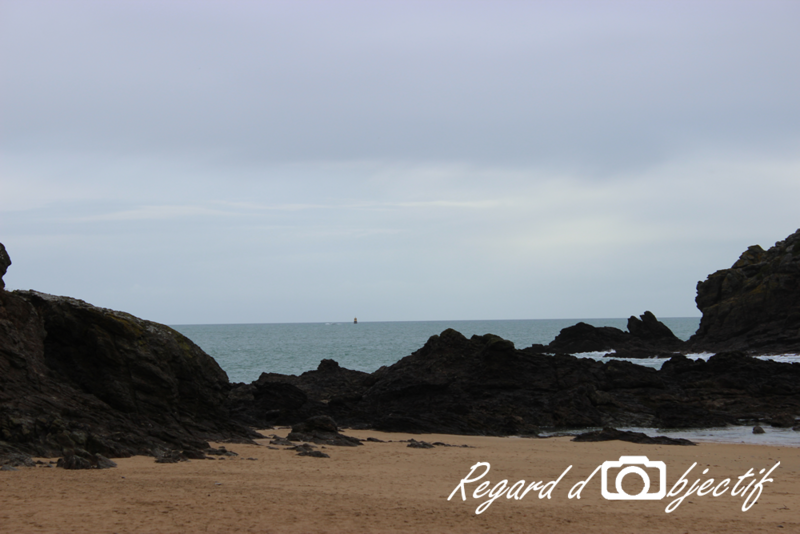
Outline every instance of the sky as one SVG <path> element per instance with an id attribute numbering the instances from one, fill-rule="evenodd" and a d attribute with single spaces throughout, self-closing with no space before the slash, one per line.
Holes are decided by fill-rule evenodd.
<path id="1" fill-rule="evenodd" d="M 661 317 L 700 316 L 694 302 L 697 281 L 731 265 L 750 244 L 767 248 L 800 228 L 800 2 L 790 1 L 380 1 L 78 1 L 0 0 L 0 238 L 14 263 L 4 278 L 8 289 L 29 289 L 69 296 L 167 324 L 449 320 L 629 317 L 649 310 Z"/>

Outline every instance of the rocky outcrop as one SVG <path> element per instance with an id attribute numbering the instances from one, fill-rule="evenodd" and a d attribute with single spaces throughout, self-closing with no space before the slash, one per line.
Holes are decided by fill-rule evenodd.
<path id="1" fill-rule="evenodd" d="M 266 428 L 272 425 L 292 424 L 318 413 L 325 413 L 328 408 L 346 407 L 358 402 L 365 391 L 375 380 L 371 374 L 340 367 L 336 361 L 329 359 L 323 359 L 316 370 L 306 372 L 299 376 L 270 373 L 262 373 L 259 379 L 250 384 L 234 384 L 229 396 L 227 404 L 233 416 L 244 423 L 259 428 Z"/>
<path id="2" fill-rule="evenodd" d="M 640 444 L 672 445 L 689 446 L 697 445 L 689 440 L 681 438 L 671 438 L 664 436 L 656 436 L 652 437 L 642 433 L 627 431 L 620 431 L 613 428 L 603 428 L 602 430 L 589 432 L 581 434 L 571 440 L 575 442 L 590 442 L 611 441 L 615 440 L 624 441 Z"/>
<path id="3" fill-rule="evenodd" d="M 0 291 L 0 453 L 25 453 L 49 457 L 70 453 L 86 459 L 98 454 L 108 457 L 122 457 L 138 454 L 158 455 L 159 451 L 171 449 L 200 450 L 207 448 L 207 441 L 248 441 L 255 433 L 232 419 L 224 404 L 230 388 L 226 375 L 215 361 L 187 338 L 166 326 L 140 319 L 128 314 L 96 307 L 76 299 L 28 291 Z"/>
<path id="4" fill-rule="evenodd" d="M 8 268 L 12 263 L 8 254 L 3 244 L 0 242 L 0 290 L 5 289 L 5 282 L 3 281 L 3 277 L 6 273 Z"/>
<path id="5" fill-rule="evenodd" d="M 363 445 L 359 439 L 339 433 L 339 429 L 336 423 L 331 417 L 322 415 L 312 417 L 301 423 L 293 425 L 292 430 L 288 435 L 286 439 L 289 441 L 299 441 L 335 446 L 358 446 Z"/>
<path id="6" fill-rule="evenodd" d="M 306 374 L 291 378 L 292 385 L 307 395 L 306 403 L 281 412 L 283 425 L 300 421 L 312 414 L 329 415 L 344 426 L 390 431 L 491 435 L 536 434 L 540 427 L 565 428 L 613 426 L 665 427 L 705 427 L 772 419 L 788 413 L 800 413 L 800 365 L 763 361 L 738 353 L 719 354 L 704 362 L 677 355 L 666 362 L 660 371 L 616 359 L 606 363 L 561 354 L 547 355 L 526 349 L 517 350 L 511 342 L 492 335 L 466 337 L 450 329 L 430 338 L 424 347 L 389 367 L 382 368 L 359 382 L 355 395 L 336 403 L 330 402 L 335 389 L 325 390 L 318 374 L 305 383 Z M 278 384 L 281 375 L 271 375 L 272 387 Z"/>
<path id="7" fill-rule="evenodd" d="M 727 350 L 739 350 L 755 353 L 800 353 L 800 230 L 765 251 L 758 245 L 750 246 L 731 267 L 711 274 L 706 280 L 698 283 L 696 302 L 703 315 L 697 333 L 687 342 L 690 350 L 715 352 Z"/>
<path id="8" fill-rule="evenodd" d="M 534 345 L 530 350 L 542 353 L 576 353 L 613 351 L 615 356 L 636 358 L 659 357 L 669 357 L 682 348 L 685 343 L 675 336 L 670 329 L 656 318 L 649 310 L 639 317 L 630 316 L 627 324 L 628 332 L 612 327 L 597 327 L 581 322 L 563 329 L 549 345 Z"/>

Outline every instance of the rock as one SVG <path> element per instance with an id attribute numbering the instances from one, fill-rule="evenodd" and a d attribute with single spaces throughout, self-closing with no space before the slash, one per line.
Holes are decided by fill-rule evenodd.
<path id="1" fill-rule="evenodd" d="M 292 430 L 286 438 L 290 441 L 300 441 L 311 442 L 319 444 L 339 446 L 360 446 L 362 444 L 360 439 L 344 435 L 338 432 L 338 427 L 335 421 L 328 416 L 321 415 L 312 417 L 303 422 L 293 426 Z"/>
<path id="2" fill-rule="evenodd" d="M 207 455 L 224 456 L 232 457 L 233 456 L 238 456 L 238 454 L 232 451 L 229 451 L 223 446 L 216 449 L 212 448 L 208 448 L 203 452 Z"/>
<path id="3" fill-rule="evenodd" d="M 40 462 L 34 462 L 29 455 L 20 453 L 6 453 L 4 454 L 0 454 L 0 465 L 6 465 L 12 467 L 24 466 L 27 467 L 35 467 Z"/>
<path id="4" fill-rule="evenodd" d="M 417 441 L 413 439 L 411 439 L 408 444 L 407 447 L 414 448 L 418 448 L 427 449 L 434 448 L 436 447 L 432 444 L 424 441 Z"/>
<path id="5" fill-rule="evenodd" d="M 300 452 L 308 452 L 312 451 L 316 449 L 316 447 L 308 443 L 304 443 L 297 445 L 293 446 L 286 450 L 292 450 Z"/>
<path id="6" fill-rule="evenodd" d="M 529 352 L 569 353 L 600 352 L 613 351 L 606 356 L 633 358 L 671 357 L 670 352 L 681 348 L 684 342 L 675 336 L 670 329 L 656 318 L 649 310 L 638 318 L 631 316 L 627 322 L 628 332 L 612 327 L 597 327 L 581 322 L 563 329 L 547 347 L 535 346 L 529 348 Z"/>
<path id="7" fill-rule="evenodd" d="M 314 416 L 301 423 L 292 426 L 292 432 L 307 433 L 322 432 L 337 433 L 339 429 L 335 421 L 331 417 L 324 415 L 317 416 Z"/>
<path id="8" fill-rule="evenodd" d="M 182 452 L 175 450 L 169 450 L 165 451 L 159 451 L 156 455 L 155 463 L 176 463 L 181 462 L 188 461 L 188 459 Z"/>
<path id="9" fill-rule="evenodd" d="M 754 434 L 763 434 L 765 433 L 764 429 L 760 426 L 754 426 L 752 432 Z"/>
<path id="10" fill-rule="evenodd" d="M 632 432 L 628 431 L 620 431 L 613 428 L 604 428 L 601 430 L 584 433 L 577 436 L 570 441 L 579 442 L 594 442 L 616 440 L 625 441 L 640 444 L 679 445 L 683 446 L 696 445 L 693 441 L 680 438 L 671 438 L 663 436 L 650 437 L 643 433 Z"/>
<path id="11" fill-rule="evenodd" d="M 800 366 L 753 358 L 743 353 L 721 353 L 704 362 L 673 355 L 659 371 L 616 359 L 605 363 L 559 354 L 552 356 L 514 348 L 513 344 L 493 335 L 465 337 L 454 330 L 446 330 L 437 336 L 432 336 L 422 348 L 393 365 L 379 369 L 359 384 L 359 400 L 333 407 L 314 396 L 328 394 L 313 376 L 307 390 L 303 373 L 292 385 L 306 394 L 309 400 L 293 412 L 335 416 L 335 421 L 349 427 L 393 432 L 492 435 L 536 435 L 540 427 L 557 428 L 628 426 L 680 428 L 722 426 L 745 420 L 765 420 L 783 413 L 800 413 Z M 289 436 L 289 440 L 329 444 L 330 436 L 311 436 L 306 426 L 296 424 Z"/>
<path id="12" fill-rule="evenodd" d="M 207 459 L 214 459 L 209 457 L 202 451 L 197 449 L 190 448 L 182 451 L 181 455 L 182 454 L 185 458 L 190 459 L 204 460 Z"/>
<path id="13" fill-rule="evenodd" d="M 3 290 L 5 287 L 5 282 L 3 281 L 3 277 L 6 273 L 8 268 L 12 263 L 10 258 L 3 244 L 0 242 L 0 290 Z"/>
<path id="14" fill-rule="evenodd" d="M 46 457 L 63 456 L 67 451 L 80 449 L 107 457 L 124 457 L 136 454 L 155 455 L 158 449 L 206 449 L 209 440 L 250 442 L 259 435 L 231 418 L 226 402 L 231 387 L 225 374 L 215 361 L 188 339 L 167 326 L 137 318 L 126 313 L 96 307 L 76 299 L 49 295 L 33 291 L 0 291 L 0 452 L 17 452 Z"/>
<path id="15" fill-rule="evenodd" d="M 774 427 L 785 428 L 789 428 L 793 427 L 796 423 L 795 417 L 793 415 L 784 413 L 785 414 L 779 414 L 766 419 L 767 423 Z"/>
<path id="16" fill-rule="evenodd" d="M 797 425 L 792 428 L 793 431 L 800 431 L 800 425 Z"/>
<path id="17" fill-rule="evenodd" d="M 18 469 L 9 465 L 4 465 L 0 466 L 0 471 L 18 471 Z"/>
<path id="18" fill-rule="evenodd" d="M 320 451 L 303 451 L 297 454 L 297 456 L 306 456 L 322 458 L 327 458 L 331 457 L 327 454 Z"/>
<path id="19" fill-rule="evenodd" d="M 75 449 L 77 450 L 65 452 L 64 457 L 59 459 L 57 463 L 57 467 L 71 470 L 88 469 L 104 469 L 117 467 L 116 463 L 100 454 L 95 454 L 79 449 Z"/>
<path id="20" fill-rule="evenodd" d="M 616 349 L 627 344 L 630 336 L 621 330 L 613 327 L 595 327 L 586 323 L 580 322 L 573 326 L 562 329 L 556 337 L 548 346 L 548 350 L 553 352 L 568 353 L 602 352 Z"/>
<path id="21" fill-rule="evenodd" d="M 632 336 L 649 342 L 660 343 L 668 342 L 680 345 L 682 342 L 665 324 L 657 320 L 654 314 L 650 311 L 646 311 L 638 319 L 632 315 L 628 320 L 627 325 L 628 330 Z"/>
<path id="22" fill-rule="evenodd" d="M 260 428 L 271 428 L 274 424 L 287 422 L 292 420 L 291 415 L 293 415 L 308 402 L 308 395 L 294 385 L 284 382 L 273 382 L 265 379 L 263 374 L 260 379 L 250 384 L 236 384 L 231 390 L 226 401 L 232 417 L 245 424 Z M 302 418 L 302 414 L 296 416 Z"/>
<path id="23" fill-rule="evenodd" d="M 295 424 L 312 416 L 322 413 L 336 417 L 340 414 L 349 412 L 361 400 L 361 395 L 374 380 L 370 374 L 343 368 L 334 360 L 323 359 L 316 370 L 306 372 L 299 376 L 270 373 L 262 373 L 258 380 L 250 384 L 236 384 L 231 393 L 228 404 L 234 417 L 250 425 L 260 428 L 276 425 Z"/>
<path id="24" fill-rule="evenodd" d="M 736 350 L 757 353 L 795 353 L 800 351 L 800 230 L 765 251 L 758 245 L 750 246 L 731 267 L 711 274 L 706 280 L 698 283 L 696 303 L 703 315 L 697 332 L 688 342 L 688 350 L 716 352 Z"/>

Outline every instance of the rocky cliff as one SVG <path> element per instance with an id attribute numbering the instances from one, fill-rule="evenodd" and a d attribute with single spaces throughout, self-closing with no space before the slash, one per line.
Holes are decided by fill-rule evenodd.
<path id="1" fill-rule="evenodd" d="M 124 313 L 96 307 L 76 299 L 49 295 L 32 291 L 6 291 L 0 288 L 0 452 L 22 452 L 43 456 L 60 456 L 67 449 L 80 449 L 113 457 L 147 454 L 157 455 L 167 450 L 200 450 L 206 448 L 208 440 L 249 440 L 255 433 L 232 420 L 224 405 L 230 387 L 227 376 L 214 360 L 188 339 L 171 328 Z M 0 260 L 8 255 L 0 244 Z"/>
<path id="2" fill-rule="evenodd" d="M 698 283 L 696 302 L 703 315 L 697 332 L 689 341 L 687 349 L 715 352 L 726 350 L 742 350 L 754 353 L 800 352 L 800 230 L 765 251 L 758 245 L 750 246 L 731 267 L 711 274 L 706 280 Z"/>

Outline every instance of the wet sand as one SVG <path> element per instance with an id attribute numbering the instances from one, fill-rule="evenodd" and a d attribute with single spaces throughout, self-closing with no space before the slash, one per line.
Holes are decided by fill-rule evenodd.
<path id="1" fill-rule="evenodd" d="M 92 471 L 70 471 L 54 468 L 20 468 L 15 472 L 0 472 L 0 532 L 119 533 L 239 532 L 314 533 L 374 532 L 475 533 L 491 532 L 632 533 L 707 533 L 800 532 L 800 448 L 747 445 L 703 444 L 693 447 L 640 445 L 621 442 L 573 443 L 567 438 L 531 439 L 436 435 L 387 434 L 370 431 L 344 431 L 349 435 L 387 440 L 354 448 L 321 447 L 331 458 L 298 457 L 294 451 L 268 449 L 264 439 L 259 446 L 230 444 L 226 446 L 240 455 L 226 460 L 196 460 L 174 464 L 156 464 L 150 456 L 116 460 L 118 468 Z M 714 477 L 713 490 L 726 477 L 734 483 L 751 468 L 755 474 L 778 463 L 755 505 L 743 512 L 744 497 L 731 495 L 730 488 L 720 497 L 689 495 L 671 514 L 664 511 L 675 496 L 657 500 L 605 500 L 601 494 L 600 471 L 586 484 L 580 499 L 568 498 L 569 490 L 606 461 L 641 455 L 666 463 L 668 490 L 695 461 L 697 465 L 688 475 L 688 485 Z M 480 482 L 490 480 L 489 491 L 506 478 L 506 489 L 519 480 L 545 483 L 519 500 L 501 496 L 479 515 L 475 509 L 490 497 L 472 498 Z M 464 484 L 466 501 L 458 493 L 448 502 L 448 497 L 477 462 L 489 462 L 491 470 L 478 482 Z M 416 449 L 397 441 L 410 438 L 471 446 Z M 622 489 L 633 496 L 643 489 L 641 479 L 633 473 L 625 477 Z M 555 480 L 571 465 L 546 499 L 547 483 Z M 654 479 L 650 494 L 656 490 L 655 470 L 647 469 Z M 263 431 L 286 436 L 286 430 Z"/>

